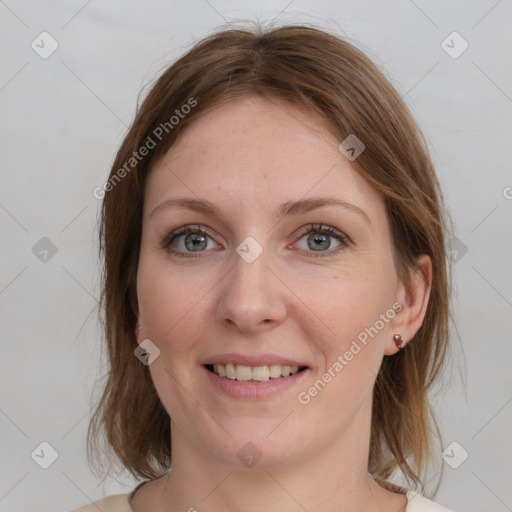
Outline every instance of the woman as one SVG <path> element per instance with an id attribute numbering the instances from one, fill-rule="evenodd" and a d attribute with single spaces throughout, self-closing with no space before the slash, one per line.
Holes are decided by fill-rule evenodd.
<path id="1" fill-rule="evenodd" d="M 118 153 L 108 181 L 102 187 L 101 247 L 105 263 L 102 301 L 110 370 L 105 390 L 89 428 L 91 450 L 108 450 L 141 482 L 130 494 L 112 496 L 77 510 L 130 511 L 259 510 L 388 511 L 447 511 L 421 495 L 438 433 L 427 393 L 443 366 L 448 345 L 449 289 L 442 197 L 436 175 L 415 122 L 389 81 L 359 50 L 330 33 L 301 25 L 272 29 L 226 30 L 204 39 L 162 74 L 144 101 Z M 387 481 L 398 470 L 411 488 L 400 487 Z"/>

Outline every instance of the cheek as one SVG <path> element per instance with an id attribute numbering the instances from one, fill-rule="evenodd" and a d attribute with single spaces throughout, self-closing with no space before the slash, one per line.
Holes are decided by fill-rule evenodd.
<path id="1" fill-rule="evenodd" d="M 208 291 L 211 287 L 206 276 L 197 272 L 183 271 L 182 269 L 163 264 L 160 259 L 142 256 L 138 271 L 137 288 L 137 295 L 141 320 L 145 325 L 147 335 L 154 338 L 155 342 L 164 343 L 169 339 L 175 338 L 177 333 L 186 328 L 189 333 L 196 323 L 190 320 L 202 308 L 201 300 L 206 298 Z M 180 341 L 186 343 L 186 338 Z"/>
<path id="2" fill-rule="evenodd" d="M 316 329 L 320 328 L 326 334 L 316 339 L 322 339 L 324 344 L 323 351 L 331 360 L 350 348 L 352 341 L 358 341 L 360 345 L 366 348 L 370 346 L 370 341 L 375 348 L 381 339 L 385 338 L 389 329 L 389 321 L 394 315 L 393 305 L 395 288 L 393 272 L 378 265 L 372 267 L 345 269 L 337 275 L 333 275 L 329 279 L 316 281 L 316 286 L 305 284 L 305 292 L 309 298 L 307 302 L 308 308 L 302 312 L 308 315 L 308 321 L 302 322 L 305 326 L 314 324 Z M 358 359 L 362 358 L 360 353 Z"/>
<path id="3" fill-rule="evenodd" d="M 191 375 L 195 375 L 197 363 L 201 349 L 197 342 L 205 337 L 200 331 L 202 325 L 199 316 L 204 317 L 204 306 L 201 302 L 209 288 L 203 288 L 205 282 L 171 268 L 154 258 L 142 256 L 139 267 L 137 286 L 140 318 L 144 328 L 144 335 L 152 341 L 160 350 L 160 355 L 149 367 L 155 388 L 167 411 L 174 421 L 187 431 L 191 428 L 190 421 L 201 414 L 196 401 L 190 399 L 189 394 L 183 390 L 190 390 L 194 387 L 190 383 Z"/>
<path id="4" fill-rule="evenodd" d="M 394 296 L 391 292 L 393 284 L 392 278 L 383 279 L 378 277 L 393 275 L 389 272 L 354 272 L 335 277 L 316 287 L 310 287 L 308 306 L 302 312 L 302 325 L 308 336 L 314 343 L 321 356 L 315 378 L 302 389 L 296 400 L 308 410 L 331 411 L 326 421 L 332 423 L 334 429 L 341 428 L 347 418 L 354 416 L 363 404 L 371 402 L 374 382 L 382 361 L 385 343 L 389 334 L 389 323 L 396 313 L 393 308 Z"/>
<path id="5" fill-rule="evenodd" d="M 140 320 L 144 328 L 144 336 L 152 341 L 160 351 L 160 356 L 149 367 L 154 384 L 160 396 L 163 389 L 167 396 L 175 387 L 172 377 L 182 380 L 180 373 L 186 374 L 187 368 L 185 361 L 191 354 L 190 340 L 194 339 L 191 330 L 196 323 L 190 321 L 190 317 L 194 312 L 194 305 L 198 299 L 190 293 L 190 288 L 184 290 L 179 276 L 160 265 L 154 264 L 147 260 L 142 259 L 139 268 L 137 286 Z"/>

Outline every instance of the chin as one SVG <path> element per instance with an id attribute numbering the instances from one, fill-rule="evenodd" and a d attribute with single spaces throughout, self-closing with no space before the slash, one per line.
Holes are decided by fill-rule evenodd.
<path id="1" fill-rule="evenodd" d="M 281 432 L 276 426 L 279 422 L 266 420 L 260 421 L 253 419 L 250 427 L 246 428 L 239 424 L 227 424 L 224 428 L 233 435 L 226 434 L 222 439 L 205 441 L 204 444 L 214 457 L 226 465 L 234 469 L 263 470 L 269 470 L 287 463 L 297 456 L 297 447 L 304 445 L 293 434 L 289 429 L 283 428 Z M 272 428 L 268 428 L 271 422 Z"/>

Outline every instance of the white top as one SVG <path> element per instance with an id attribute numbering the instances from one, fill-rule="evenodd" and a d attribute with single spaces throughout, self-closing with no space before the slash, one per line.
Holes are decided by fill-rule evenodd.
<path id="1" fill-rule="evenodd" d="M 71 511 L 72 512 L 98 512 L 99 509 L 103 512 L 133 512 L 130 506 L 129 499 L 131 494 L 135 492 L 136 488 L 132 493 L 112 495 L 90 504 Z M 404 512 L 454 512 L 432 501 L 413 491 L 409 490 L 406 495 L 408 500 L 407 506 Z"/>

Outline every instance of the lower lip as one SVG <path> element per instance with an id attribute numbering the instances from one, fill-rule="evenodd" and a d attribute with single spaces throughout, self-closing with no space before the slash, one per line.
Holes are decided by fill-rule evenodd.
<path id="1" fill-rule="evenodd" d="M 232 397 L 239 398 L 255 399 L 271 397 L 280 393 L 290 388 L 302 380 L 308 369 L 306 369 L 293 375 L 288 376 L 261 382 L 253 381 L 240 381 L 219 376 L 202 366 L 203 370 L 217 389 Z"/>

